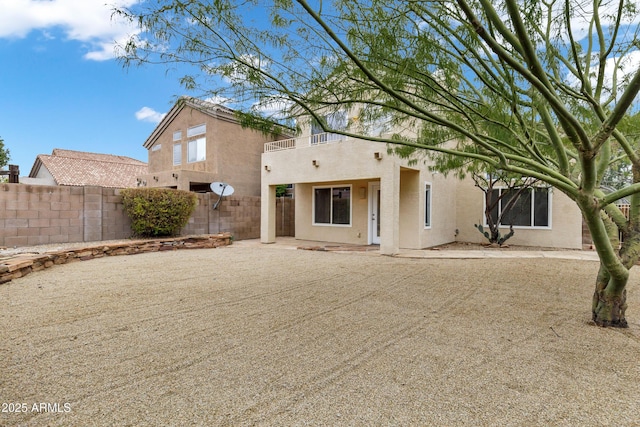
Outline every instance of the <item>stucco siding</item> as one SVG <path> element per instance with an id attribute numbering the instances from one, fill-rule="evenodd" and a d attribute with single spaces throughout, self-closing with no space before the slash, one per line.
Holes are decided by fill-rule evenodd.
<path id="1" fill-rule="evenodd" d="M 547 228 L 528 228 L 514 227 L 516 233 L 508 240 L 508 244 L 561 248 L 582 249 L 582 217 L 579 209 L 572 200 L 558 190 L 552 189 L 551 198 L 551 225 Z M 483 221 L 484 197 L 483 192 L 475 186 L 472 180 L 468 179 L 458 185 L 457 209 L 459 234 L 458 241 L 483 243 L 487 241 L 473 225 Z M 505 226 L 501 232 L 506 233 L 510 230 Z"/>
<path id="2" fill-rule="evenodd" d="M 455 201 L 456 181 L 430 172 L 424 162 L 410 167 L 407 161 L 391 154 L 387 154 L 385 145 L 379 143 L 349 139 L 339 142 L 263 153 L 262 184 L 269 186 L 287 183 L 296 183 L 296 237 L 304 240 L 332 241 L 353 244 L 367 244 L 371 242 L 370 220 L 372 215 L 371 206 L 370 183 L 389 183 L 386 188 L 392 188 L 395 174 L 399 175 L 398 191 L 390 197 L 381 190 L 381 204 L 380 221 L 390 220 L 381 234 L 390 233 L 397 227 L 398 247 L 418 249 L 455 241 Z M 338 185 L 352 185 L 352 217 L 350 226 L 313 225 L 313 188 L 317 186 Z M 433 195 L 431 209 L 432 223 L 430 227 L 425 227 L 425 182 L 431 182 Z M 394 203 L 398 203 L 396 215 L 394 212 Z"/>
<path id="3" fill-rule="evenodd" d="M 398 248 L 421 249 L 456 241 L 483 243 L 484 238 L 473 225 L 483 220 L 483 195 L 470 178 L 460 180 L 453 176 L 430 172 L 428 165 L 421 161 L 414 165 L 401 158 L 387 153 L 385 144 L 354 139 L 309 146 L 306 138 L 297 138 L 295 148 L 264 152 L 262 156 L 262 185 L 273 189 L 275 185 L 292 183 L 296 185 L 296 238 L 303 239 L 359 244 L 371 244 L 371 195 L 359 199 L 360 187 L 370 191 L 370 183 L 379 182 L 381 190 L 381 208 L 379 222 L 381 226 L 381 253 L 395 254 Z M 545 228 L 518 228 L 509 243 L 517 245 L 541 246 L 578 249 L 582 247 L 581 215 L 574 203 L 559 191 L 551 191 L 551 225 Z M 313 202 L 313 186 L 330 184 L 352 184 L 352 220 L 349 226 L 314 225 L 312 216 Z M 431 184 L 430 226 L 425 226 L 426 193 L 425 183 Z M 270 223 L 267 218 L 263 224 Z"/>
<path id="4" fill-rule="evenodd" d="M 422 174 L 421 181 L 422 186 L 428 181 L 431 185 L 431 226 L 425 229 L 424 225 L 425 193 L 421 190 L 421 219 L 422 229 L 421 234 L 422 238 L 420 246 L 422 248 L 432 247 L 455 241 L 456 237 L 457 219 L 456 200 L 457 196 L 458 180 L 450 176 L 445 178 L 441 173 L 432 174 L 427 172 Z"/>
<path id="5" fill-rule="evenodd" d="M 57 184 L 53 176 L 46 167 L 42 166 L 41 166 L 38 171 L 38 172 L 35 177 L 38 181 L 37 180 L 37 185 L 49 185 L 53 186 L 57 185 Z M 26 181 L 22 182 L 28 183 L 30 183 Z"/>
<path id="6" fill-rule="evenodd" d="M 350 139 L 340 142 L 272 152 L 267 152 L 262 155 L 262 180 L 269 185 L 348 180 L 380 176 L 385 167 L 390 167 L 398 161 L 391 156 L 386 155 L 386 148 L 384 144 Z M 383 154 L 382 160 L 376 160 L 374 156 L 376 152 Z"/>
<path id="7" fill-rule="evenodd" d="M 295 235 L 298 239 L 329 242 L 340 242 L 352 244 L 367 244 L 368 210 L 367 198 L 360 198 L 359 189 L 367 187 L 367 181 L 357 180 L 353 181 L 337 181 L 314 183 L 296 184 Z M 316 186 L 323 187 L 333 185 L 351 185 L 351 225 L 313 225 L 313 191 Z"/>

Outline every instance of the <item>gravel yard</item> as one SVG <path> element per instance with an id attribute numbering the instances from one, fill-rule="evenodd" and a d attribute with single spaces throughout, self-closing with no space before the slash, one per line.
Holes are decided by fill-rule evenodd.
<path id="1" fill-rule="evenodd" d="M 554 259 L 415 259 L 386 257 L 364 252 L 343 253 L 291 250 L 275 246 L 247 247 L 233 245 L 225 248 L 152 253 L 99 259 L 57 266 L 0 286 L 0 425 L 5 426 L 180 426 L 297 425 L 580 426 L 640 426 L 640 272 L 635 267 L 629 288 L 628 330 L 603 329 L 591 325 L 589 313 L 597 262 Z"/>

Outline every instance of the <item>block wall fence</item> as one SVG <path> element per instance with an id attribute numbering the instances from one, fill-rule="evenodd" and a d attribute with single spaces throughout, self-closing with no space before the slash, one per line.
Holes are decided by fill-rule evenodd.
<path id="1" fill-rule="evenodd" d="M 124 211 L 119 188 L 44 186 L 0 183 L 0 246 L 14 247 L 48 244 L 86 242 L 120 239 L 132 238 L 131 223 Z M 181 230 L 180 235 L 194 235 L 230 232 L 235 240 L 260 238 L 260 197 L 225 197 L 216 210 L 211 209 L 219 197 L 213 193 L 199 193 L 196 210 L 185 227 Z M 294 203 L 292 199 L 278 198 L 277 203 L 277 236 L 294 236 Z"/>

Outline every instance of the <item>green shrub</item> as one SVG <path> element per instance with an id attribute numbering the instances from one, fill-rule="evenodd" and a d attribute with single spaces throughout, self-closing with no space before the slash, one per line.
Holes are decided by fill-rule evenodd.
<path id="1" fill-rule="evenodd" d="M 282 197 L 286 194 L 287 188 L 286 184 L 276 185 L 276 197 Z"/>
<path id="2" fill-rule="evenodd" d="M 132 230 L 136 236 L 151 237 L 176 235 L 187 223 L 196 206 L 197 196 L 193 193 L 186 191 L 162 188 L 130 188 L 121 191 L 125 211 L 132 221 Z"/>

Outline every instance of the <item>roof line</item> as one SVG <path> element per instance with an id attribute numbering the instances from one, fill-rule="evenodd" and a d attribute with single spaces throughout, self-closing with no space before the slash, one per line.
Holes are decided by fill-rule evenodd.
<path id="1" fill-rule="evenodd" d="M 35 177 L 39 171 L 43 163 L 40 157 L 44 155 L 40 154 L 38 155 L 37 155 L 33 165 L 28 176 L 31 177 Z"/>
<path id="2" fill-rule="evenodd" d="M 169 111 L 163 118 L 142 145 L 148 149 L 155 143 L 158 138 L 170 124 L 173 120 L 182 110 L 186 106 L 190 107 L 212 117 L 234 123 L 239 123 L 238 119 L 234 116 L 235 111 L 227 107 L 217 104 L 191 97 L 181 96 L 176 102 Z"/>
<path id="3" fill-rule="evenodd" d="M 58 148 L 54 148 L 51 155 L 42 155 L 45 156 L 61 158 L 68 158 L 76 160 L 88 160 L 101 162 L 106 163 L 129 164 L 134 164 L 126 161 L 127 160 L 142 164 L 146 164 L 146 162 L 126 156 L 119 155 L 115 154 L 110 154 L 91 152 L 75 150 L 64 149 Z M 102 159 L 92 159 L 84 157 L 76 157 L 72 155 L 65 155 L 66 152 L 71 153 L 88 154 L 102 157 Z M 63 154 L 58 154 L 60 152 Z"/>

